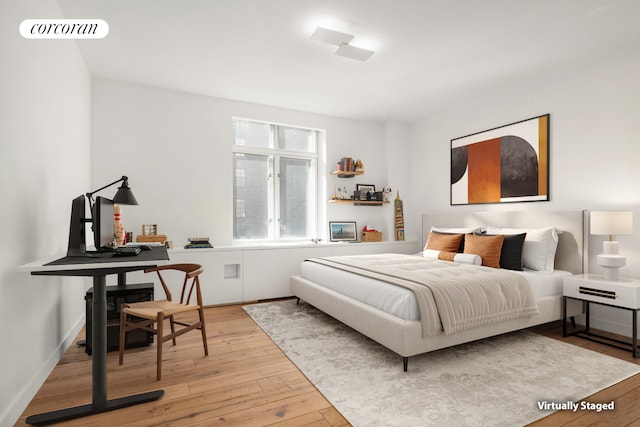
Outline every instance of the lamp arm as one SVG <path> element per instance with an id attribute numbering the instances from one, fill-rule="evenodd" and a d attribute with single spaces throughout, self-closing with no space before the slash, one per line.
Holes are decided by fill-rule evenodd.
<path id="1" fill-rule="evenodd" d="M 121 178 L 94 191 L 86 193 L 86 197 L 91 201 L 93 200 L 93 194 L 98 192 L 122 181 L 126 182 L 128 181 L 128 177 L 126 176 L 122 176 Z"/>

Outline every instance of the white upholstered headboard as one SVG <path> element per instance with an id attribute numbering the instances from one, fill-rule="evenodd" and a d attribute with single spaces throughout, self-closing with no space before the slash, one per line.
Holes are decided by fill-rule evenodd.
<path id="1" fill-rule="evenodd" d="M 585 232 L 584 233 L 586 211 L 480 211 L 478 212 L 450 212 L 426 213 L 422 215 L 422 244 L 424 248 L 431 226 L 442 227 L 481 227 L 534 228 L 555 227 L 560 233 L 558 246 L 555 259 L 555 269 L 570 271 L 575 274 L 579 274 L 586 270 L 583 257 L 585 244 L 584 240 Z"/>

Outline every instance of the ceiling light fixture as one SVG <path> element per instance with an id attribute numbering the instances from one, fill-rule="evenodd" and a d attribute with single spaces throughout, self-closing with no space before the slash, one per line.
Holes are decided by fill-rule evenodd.
<path id="1" fill-rule="evenodd" d="M 318 41 L 338 46 L 338 48 L 335 53 L 337 55 L 361 61 L 366 61 L 376 52 L 348 44 L 353 40 L 355 36 L 345 33 L 321 27 L 318 27 L 311 36 L 312 40 Z"/>

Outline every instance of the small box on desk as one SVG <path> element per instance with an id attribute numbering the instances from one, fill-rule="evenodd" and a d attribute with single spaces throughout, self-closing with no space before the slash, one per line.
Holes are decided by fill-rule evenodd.
<path id="1" fill-rule="evenodd" d="M 140 284 L 132 284 L 124 286 L 107 286 L 107 351 L 119 351 L 120 311 L 121 303 L 131 303 L 145 301 L 150 301 L 154 299 L 154 283 L 142 283 Z M 86 292 L 86 343 L 85 350 L 87 354 L 92 355 L 92 350 L 93 325 L 92 318 L 93 287 Z M 153 333 L 137 329 L 126 334 L 125 348 L 132 348 L 150 345 L 153 341 Z"/>

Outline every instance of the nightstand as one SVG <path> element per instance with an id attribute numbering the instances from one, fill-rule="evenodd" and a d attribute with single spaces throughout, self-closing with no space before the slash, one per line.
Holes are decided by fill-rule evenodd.
<path id="1" fill-rule="evenodd" d="M 637 334 L 637 314 L 640 309 L 640 280 L 622 278 L 615 281 L 605 280 L 603 275 L 587 274 L 564 277 L 563 283 L 563 302 L 562 306 L 563 328 L 563 336 L 575 335 L 586 339 L 632 352 L 634 358 L 640 357 L 638 353 Z M 591 303 L 632 311 L 632 341 L 628 342 L 596 334 L 590 331 L 590 307 Z M 586 324 L 584 329 L 568 333 L 566 323 L 566 306 L 568 298 L 581 301 L 585 304 Z"/>

